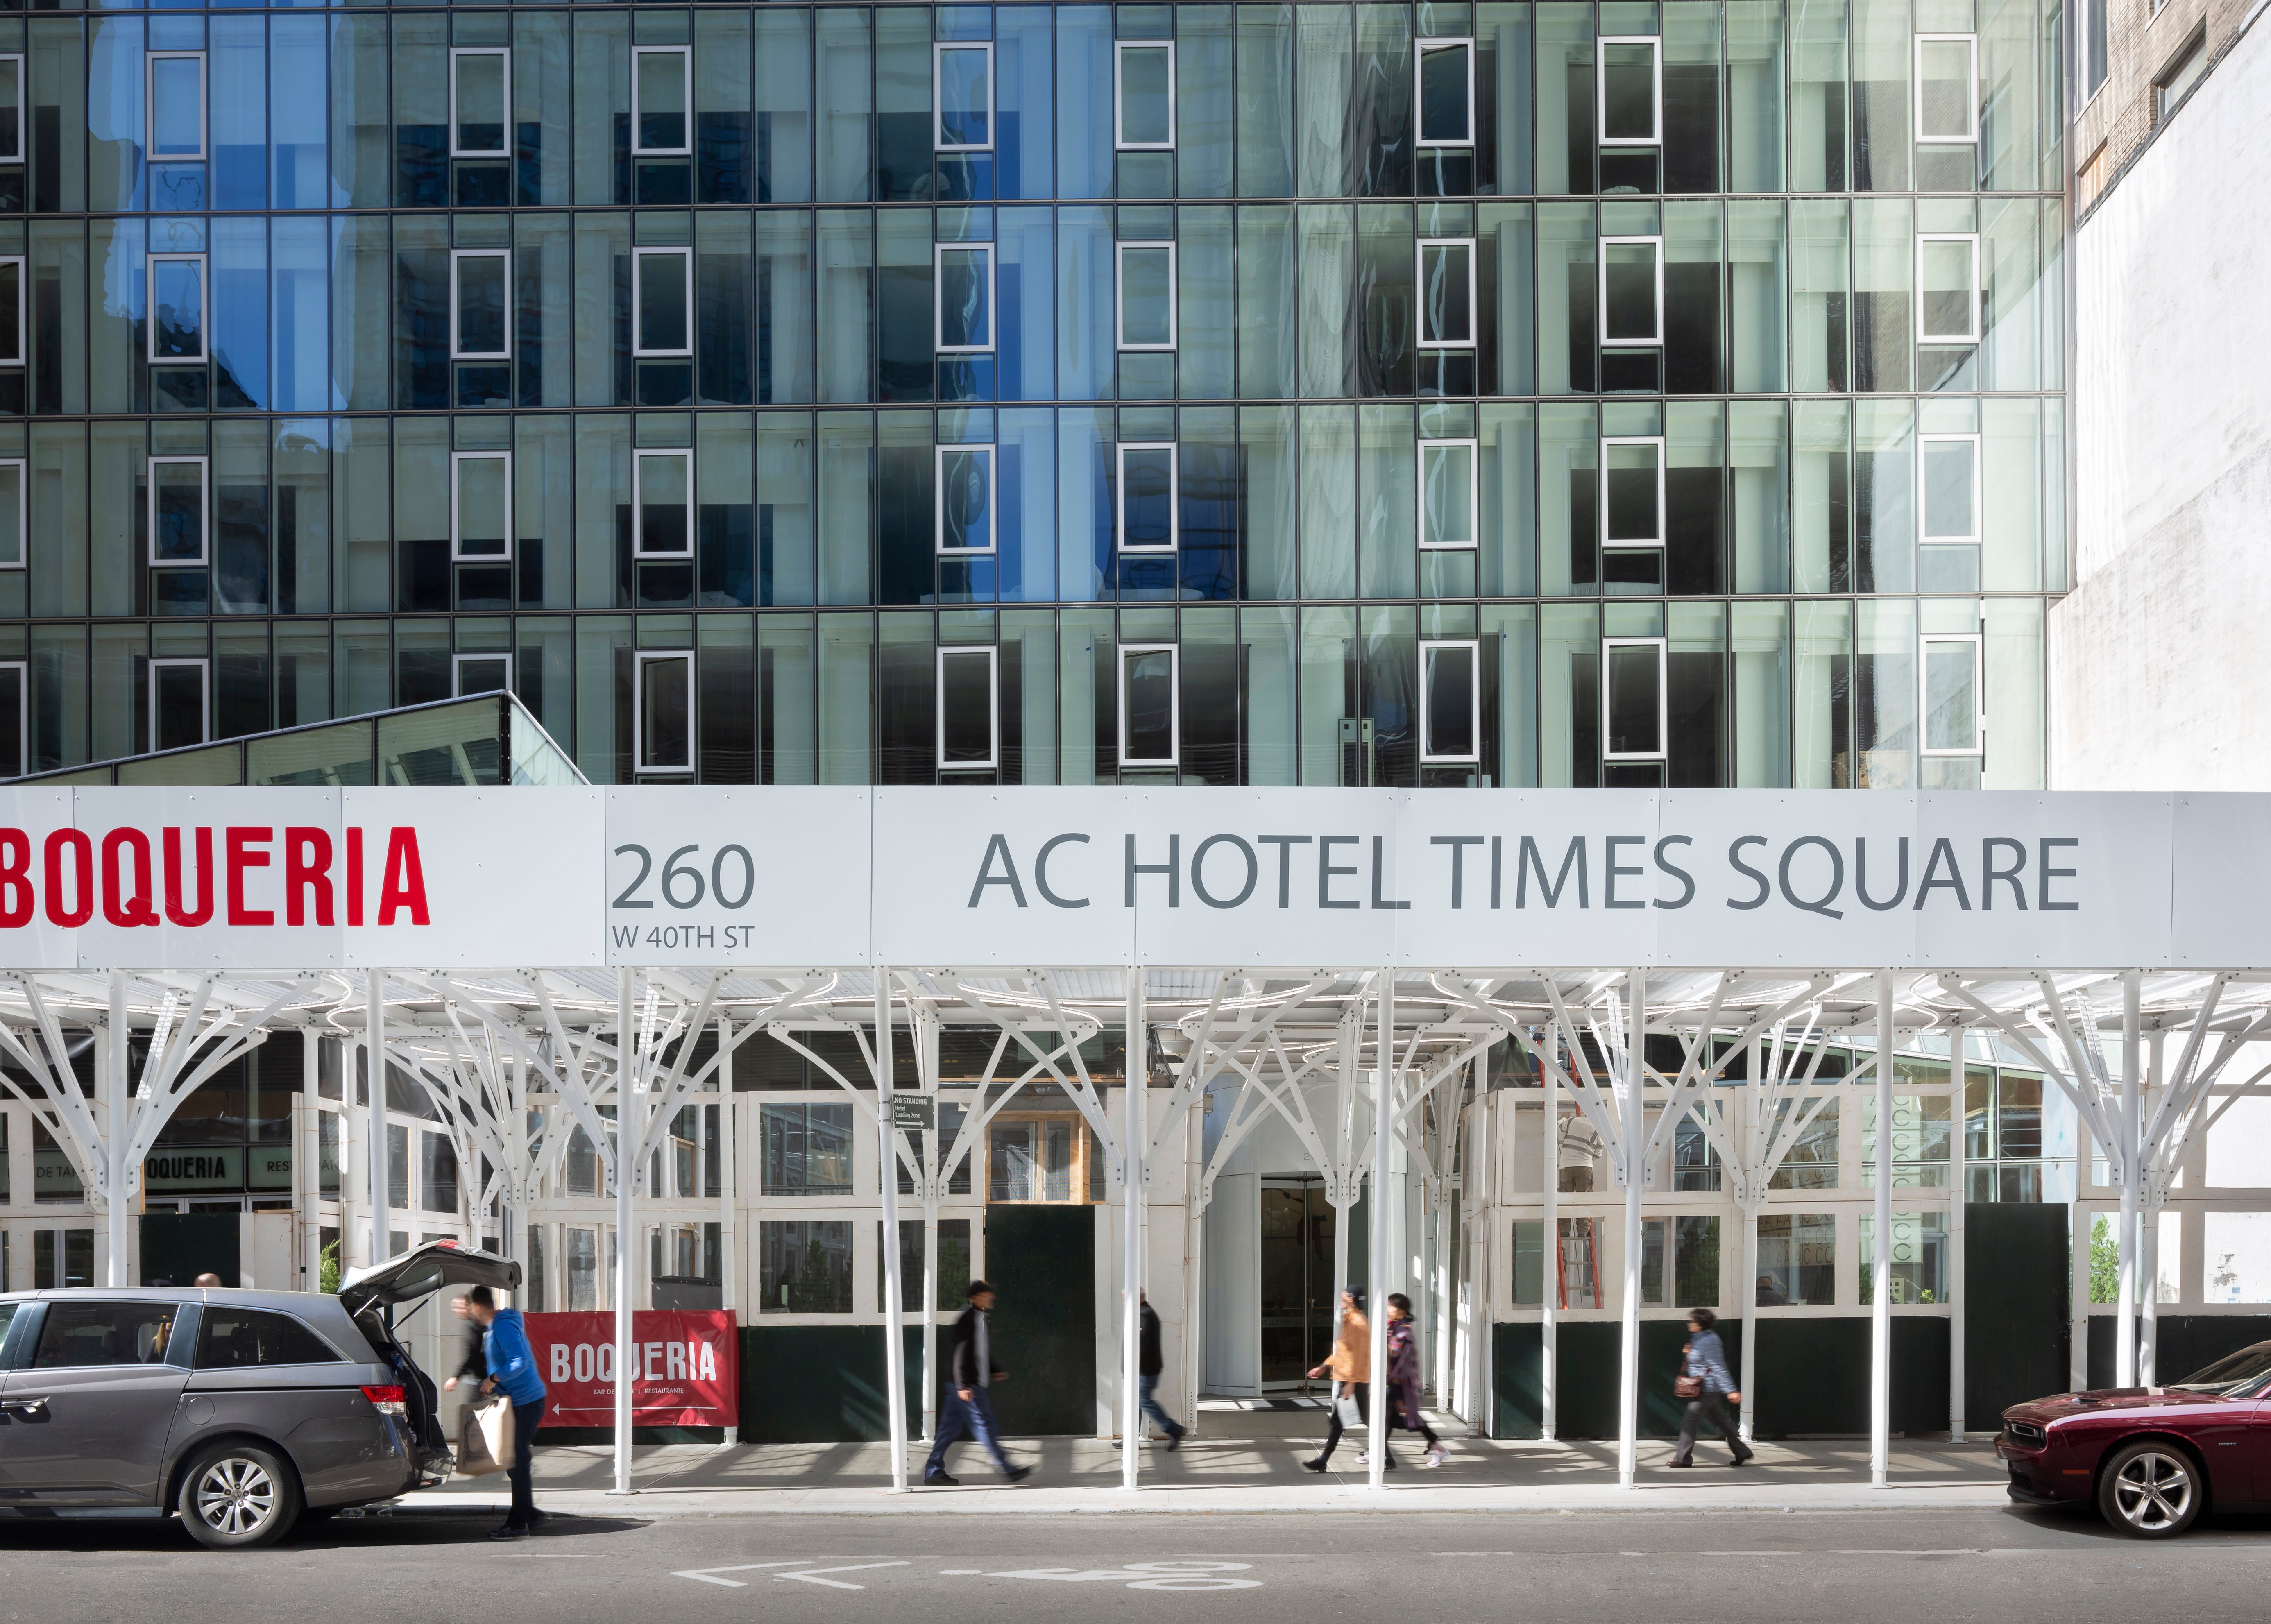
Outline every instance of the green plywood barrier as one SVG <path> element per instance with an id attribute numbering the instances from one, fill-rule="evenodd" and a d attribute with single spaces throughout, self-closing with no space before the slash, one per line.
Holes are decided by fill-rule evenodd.
<path id="1" fill-rule="evenodd" d="M 1871 1322 L 1865 1315 L 1828 1318 L 1780 1318 L 1761 1321 L 1754 1400 L 1756 1430 L 1761 1437 L 1803 1435 L 1865 1435 L 1869 1430 Z M 1942 1317 L 1895 1317 L 1891 1322 L 1892 1384 L 1890 1428 L 1895 1434 L 1945 1432 L 1948 1424 L 1949 1321 Z"/>
<path id="2" fill-rule="evenodd" d="M 1000 1295 L 988 1324 L 996 1361 L 1011 1374 L 991 1395 L 995 1416 L 1005 1435 L 1094 1434 L 1097 1424 L 1096 1339 L 1098 1329 L 1095 1246 L 1099 1208 L 1080 1205 L 1001 1203 L 987 1207 L 984 1259 L 987 1279 Z"/>
<path id="3" fill-rule="evenodd" d="M 2230 1353 L 2271 1337 L 2271 1315 L 2168 1315 L 2164 1312 L 2156 1318 L 2156 1378 L 2163 1383 L 2178 1381 Z M 2117 1367 L 2117 1315 L 2094 1314 L 2089 1322 L 2088 1384 L 2094 1388 L 2112 1386 Z M 2055 1382 L 2028 1397 L 2065 1390 L 2070 1385 L 2066 1367 L 2062 1362 Z M 1976 1423 L 1984 1428 L 1987 1419 L 1983 1413 Z"/>
<path id="4" fill-rule="evenodd" d="M 1563 1322 L 1557 1334 L 1557 1436 L 1566 1439 L 1613 1439 L 1619 1434 L 1616 1407 L 1620 1375 L 1620 1325 L 1613 1321 Z M 1542 1328 L 1535 1322 L 1494 1325 L 1495 1436 L 1516 1439 L 1540 1437 L 1542 1411 L 1538 1379 L 1542 1367 Z M 1652 1437 L 1676 1436 L 1685 1407 L 1672 1393 L 1687 1331 L 1684 1321 L 1643 1320 L 1640 1325 L 1642 1388 L 1641 1434 Z M 1739 1322 L 1722 1321 L 1718 1327 L 1731 1367 L 1739 1371 L 1744 1327 Z"/>
<path id="5" fill-rule="evenodd" d="M 2066 1203 L 1967 1203 L 1964 1213 L 1966 1278 L 1975 1291 L 1992 1290 L 1992 1302 L 1984 1304 L 1976 1293 L 1965 1315 L 1965 1406 L 1967 1430 L 1986 1432 L 1999 1425 L 2000 1412 L 2010 1405 L 2070 1388 L 2069 1277 L 2070 1215 Z"/>
<path id="6" fill-rule="evenodd" d="M 760 1324 L 741 1327 L 740 1354 L 741 1438 L 749 1443 L 865 1441 L 884 1440 L 890 1434 L 885 1403 L 884 1343 L 881 1326 L 780 1326 Z M 908 1432 L 912 1437 L 920 1433 L 920 1330 L 911 1326 L 905 1331 Z"/>
<path id="7" fill-rule="evenodd" d="M 201 1272 L 217 1273 L 225 1286 L 236 1287 L 240 1278 L 240 1213 L 233 1212 L 153 1212 L 139 1218 L 140 1284 L 189 1286 Z"/>

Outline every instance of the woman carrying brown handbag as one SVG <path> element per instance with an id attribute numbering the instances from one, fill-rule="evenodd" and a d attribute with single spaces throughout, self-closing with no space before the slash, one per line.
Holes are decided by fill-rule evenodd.
<path id="1" fill-rule="evenodd" d="M 1752 1459 L 1754 1452 L 1741 1441 L 1725 1401 L 1741 1402 L 1724 1360 L 1723 1346 L 1716 1330 L 1716 1315 L 1710 1309 L 1699 1307 L 1690 1311 L 1680 1372 L 1674 1383 L 1674 1397 L 1687 1401 L 1676 1454 L 1670 1465 L 1689 1469 L 1699 1425 L 1707 1424 L 1723 1437 L 1732 1455 L 1731 1466 L 1741 1466 Z"/>

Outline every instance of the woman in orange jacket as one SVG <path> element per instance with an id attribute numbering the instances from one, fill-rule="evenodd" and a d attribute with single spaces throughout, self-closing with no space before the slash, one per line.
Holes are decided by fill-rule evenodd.
<path id="1" fill-rule="evenodd" d="M 1328 1471 L 1330 1458 L 1345 1429 L 1344 1410 L 1352 1404 L 1358 1422 L 1368 1424 L 1368 1404 L 1370 1380 L 1370 1333 L 1360 1288 L 1349 1287 L 1342 1292 L 1340 1324 L 1334 1348 L 1326 1362 L 1307 1373 L 1312 1381 L 1330 1374 L 1335 1385 L 1327 1437 L 1321 1455 L 1302 1464 L 1308 1470 L 1321 1474 Z M 1396 1464 L 1391 1454 L 1386 1461 L 1389 1470 Z"/>

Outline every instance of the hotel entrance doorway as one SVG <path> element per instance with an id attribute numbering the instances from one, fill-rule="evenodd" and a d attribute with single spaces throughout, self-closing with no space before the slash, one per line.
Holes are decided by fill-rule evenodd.
<path id="1" fill-rule="evenodd" d="M 1336 1212 L 1325 1198 L 1322 1179 L 1299 1176 L 1264 1176 L 1261 1189 L 1261 1375 L 1264 1387 L 1302 1386 L 1308 1370 L 1323 1362 L 1333 1338 L 1336 1283 L 1331 1279 Z"/>

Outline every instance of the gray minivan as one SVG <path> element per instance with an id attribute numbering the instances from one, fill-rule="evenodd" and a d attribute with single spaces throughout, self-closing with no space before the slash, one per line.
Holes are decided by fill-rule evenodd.
<path id="1" fill-rule="evenodd" d="M 517 1288 L 522 1270 L 509 1260 L 437 1242 L 348 1277 L 337 1295 L 233 1289 L 81 1288 L 0 1295 L 0 1507 L 34 1516 L 75 1511 L 177 1513 L 193 1535 L 209 1547 L 245 1548 L 274 1543 L 304 1514 L 322 1515 L 442 1481 L 453 1464 L 436 1415 L 436 1389 L 393 1334 L 394 1308 L 453 1285 Z"/>

